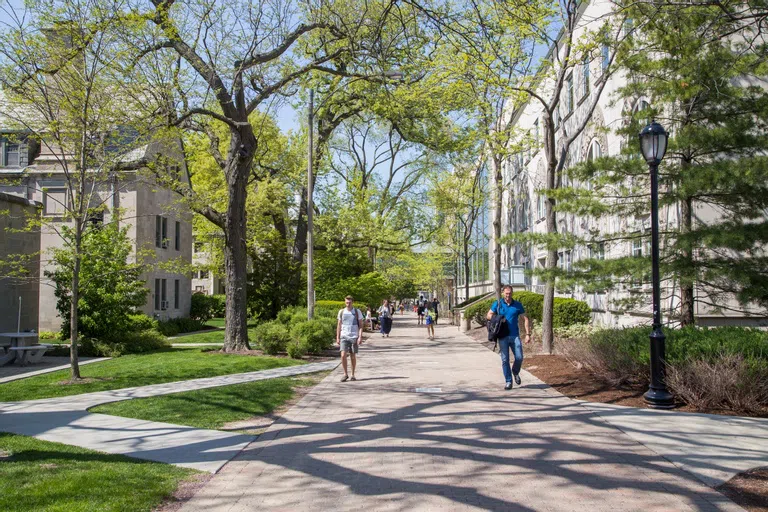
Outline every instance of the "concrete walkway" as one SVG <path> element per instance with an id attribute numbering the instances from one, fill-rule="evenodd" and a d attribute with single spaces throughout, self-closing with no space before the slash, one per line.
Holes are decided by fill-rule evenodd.
<path id="1" fill-rule="evenodd" d="M 214 473 L 252 441 L 256 437 L 213 430 L 200 429 L 156 422 L 89 413 L 87 409 L 104 403 L 171 394 L 181 392 L 330 370 L 338 365 L 338 360 L 294 366 L 261 371 L 99 392 L 64 397 L 17 402 L 0 403 L 0 431 L 32 436 L 44 440 L 68 444 L 114 454 L 121 454 L 144 459 L 174 464 Z"/>
<path id="2" fill-rule="evenodd" d="M 9 364 L 4 366 L 0 366 L 0 384 L 34 376 L 53 372 L 70 368 L 69 357 L 65 356 L 43 356 L 41 362 L 25 366 L 21 366 L 14 364 Z M 79 358 L 79 365 L 82 366 L 111 359 L 110 357 L 94 358 L 89 358 Z"/>
<path id="3" fill-rule="evenodd" d="M 689 415 L 668 414 L 664 424 L 635 410 L 623 415 L 622 409 L 591 407 L 564 397 L 523 371 L 523 386 L 505 393 L 497 356 L 448 325 L 438 325 L 436 341 L 425 340 L 423 327 L 416 327 L 415 316 L 395 317 L 391 338 L 374 337 L 361 349 L 357 382 L 339 383 L 339 368 L 225 467 L 181 509 L 187 512 L 206 512 L 260 510 L 500 510 L 679 511 L 742 510 L 678 464 L 665 443 L 644 445 L 639 432 L 649 431 L 667 438 L 691 459 L 728 439 L 736 460 L 749 453 L 748 466 L 768 465 L 768 444 L 758 440 L 768 438 L 768 422 L 747 420 L 738 433 L 719 419 L 688 428 Z M 705 465 L 722 472 L 720 478 L 737 469 L 723 449 Z"/>

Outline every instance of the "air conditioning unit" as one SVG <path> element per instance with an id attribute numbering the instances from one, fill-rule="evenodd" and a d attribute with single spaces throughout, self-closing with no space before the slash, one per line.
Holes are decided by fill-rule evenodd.
<path id="1" fill-rule="evenodd" d="M 161 310 L 167 310 L 169 307 L 169 301 L 165 300 L 167 301 L 161 301 Z"/>

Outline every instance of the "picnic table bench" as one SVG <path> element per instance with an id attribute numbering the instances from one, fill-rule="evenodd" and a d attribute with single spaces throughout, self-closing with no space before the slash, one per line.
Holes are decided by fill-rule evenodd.
<path id="1" fill-rule="evenodd" d="M 3 350 L 5 354 L 0 354 L 0 366 L 15 361 L 22 365 L 39 362 L 44 354 L 51 346 L 49 345 L 39 344 L 39 337 L 38 333 L 30 332 L 17 332 L 13 333 L 0 333 L 0 346 Z"/>

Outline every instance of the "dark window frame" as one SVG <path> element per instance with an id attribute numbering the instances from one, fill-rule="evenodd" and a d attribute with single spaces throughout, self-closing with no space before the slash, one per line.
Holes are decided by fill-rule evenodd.
<path id="1" fill-rule="evenodd" d="M 180 235 L 181 223 L 177 220 L 175 223 L 175 249 L 176 251 L 180 251 Z"/>

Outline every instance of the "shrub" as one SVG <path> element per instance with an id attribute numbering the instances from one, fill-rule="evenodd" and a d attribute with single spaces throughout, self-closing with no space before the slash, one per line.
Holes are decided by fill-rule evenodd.
<path id="1" fill-rule="evenodd" d="M 525 291 L 513 292 L 513 299 L 519 301 L 523 306 L 528 317 L 532 320 L 538 323 L 542 322 L 543 302 L 543 295 L 532 292 Z"/>
<path id="2" fill-rule="evenodd" d="M 665 329 L 666 343 L 667 383 L 674 394 L 693 406 L 704 410 L 716 408 L 752 413 L 768 407 L 768 333 L 755 329 L 732 327 L 708 328 L 687 327 L 680 329 Z M 649 379 L 649 343 L 650 327 L 599 330 L 561 346 L 569 359 L 583 365 L 600 377 L 612 383 L 629 382 L 646 385 Z"/>
<path id="3" fill-rule="evenodd" d="M 695 359 L 672 365 L 668 365 L 666 383 L 672 393 L 699 410 L 726 409 L 742 414 L 763 414 L 768 408 L 768 361 L 750 361 L 741 354 L 724 354 L 713 360 Z"/>
<path id="4" fill-rule="evenodd" d="M 45 331 L 40 331 L 38 335 L 39 339 L 42 340 L 58 340 L 60 335 L 61 334 L 57 332 Z"/>
<path id="5" fill-rule="evenodd" d="M 226 313 L 226 295 L 222 294 L 217 295 L 211 295 L 214 304 L 212 312 L 212 317 L 219 318 L 225 317 Z"/>
<path id="6" fill-rule="evenodd" d="M 591 309 L 587 303 L 573 299 L 567 298 L 555 298 L 553 308 L 553 327 L 567 327 L 571 325 L 589 323 L 591 319 Z M 542 307 L 543 305 L 543 296 L 542 298 Z"/>
<path id="7" fill-rule="evenodd" d="M 78 349 L 80 355 L 90 357 L 118 357 L 127 354 L 145 353 L 170 347 L 170 343 L 162 334 L 155 330 L 145 330 L 136 332 L 127 332 L 110 340 L 99 340 L 92 338 L 83 338 L 80 342 Z"/>
<path id="8" fill-rule="evenodd" d="M 158 321 L 155 319 L 144 314 L 135 314 L 129 316 L 129 330 L 133 331 L 158 330 Z"/>
<path id="9" fill-rule="evenodd" d="M 276 320 L 280 323 L 286 326 L 290 325 L 292 316 L 295 312 L 295 308 L 291 307 L 290 308 L 286 308 L 278 312 Z"/>
<path id="10" fill-rule="evenodd" d="M 198 293 L 192 295 L 191 299 L 190 318 L 200 321 L 204 323 L 217 316 L 216 314 L 220 308 L 219 303 L 220 303 L 219 296 L 211 296 Z M 223 313 L 218 316 L 223 317 L 225 313 Z"/>
<path id="11" fill-rule="evenodd" d="M 475 322 L 484 327 L 487 324 L 486 315 L 496 298 L 491 298 L 480 301 L 465 310 L 465 315 L 470 318 Z"/>
<path id="12" fill-rule="evenodd" d="M 553 327 L 566 327 L 571 325 L 588 323 L 591 319 L 591 308 L 584 302 L 573 299 L 556 297 L 553 306 Z M 522 291 L 513 293 L 513 299 L 518 301 L 523 305 L 527 317 L 535 322 L 542 322 L 543 302 L 543 295 L 531 292 Z M 465 314 L 471 317 L 473 321 L 483 326 L 486 326 L 486 315 L 496 298 L 490 298 L 478 302 L 465 310 Z"/>
<path id="13" fill-rule="evenodd" d="M 259 325 L 255 330 L 256 341 L 263 351 L 268 354 L 273 355 L 286 350 L 288 342 L 290 341 L 290 335 L 288 330 L 285 325 L 277 321 L 271 321 Z"/>
<path id="14" fill-rule="evenodd" d="M 159 331 L 166 336 L 174 336 L 178 334 L 183 333 L 198 331 L 205 328 L 205 323 L 200 320 L 196 320 L 189 318 L 172 318 L 167 320 L 157 322 Z"/>
<path id="15" fill-rule="evenodd" d="M 289 357 L 296 359 L 301 359 L 306 353 L 306 348 L 303 344 L 296 340 L 291 340 L 286 347 L 286 351 Z"/>
<path id="16" fill-rule="evenodd" d="M 317 313 L 322 312 L 323 316 L 328 316 L 332 318 L 335 318 L 339 310 L 345 307 L 345 301 L 320 300 L 315 302 L 315 312 Z"/>
<path id="17" fill-rule="evenodd" d="M 478 295 L 477 295 L 455 305 L 453 309 L 459 309 L 464 307 L 480 299 L 486 295 L 488 294 L 486 293 Z"/>
<path id="18" fill-rule="evenodd" d="M 332 346 L 335 332 L 329 328 L 329 323 L 313 319 L 298 323 L 291 328 L 291 337 L 303 344 L 307 351 L 312 354 L 319 354 L 324 350 Z"/>

